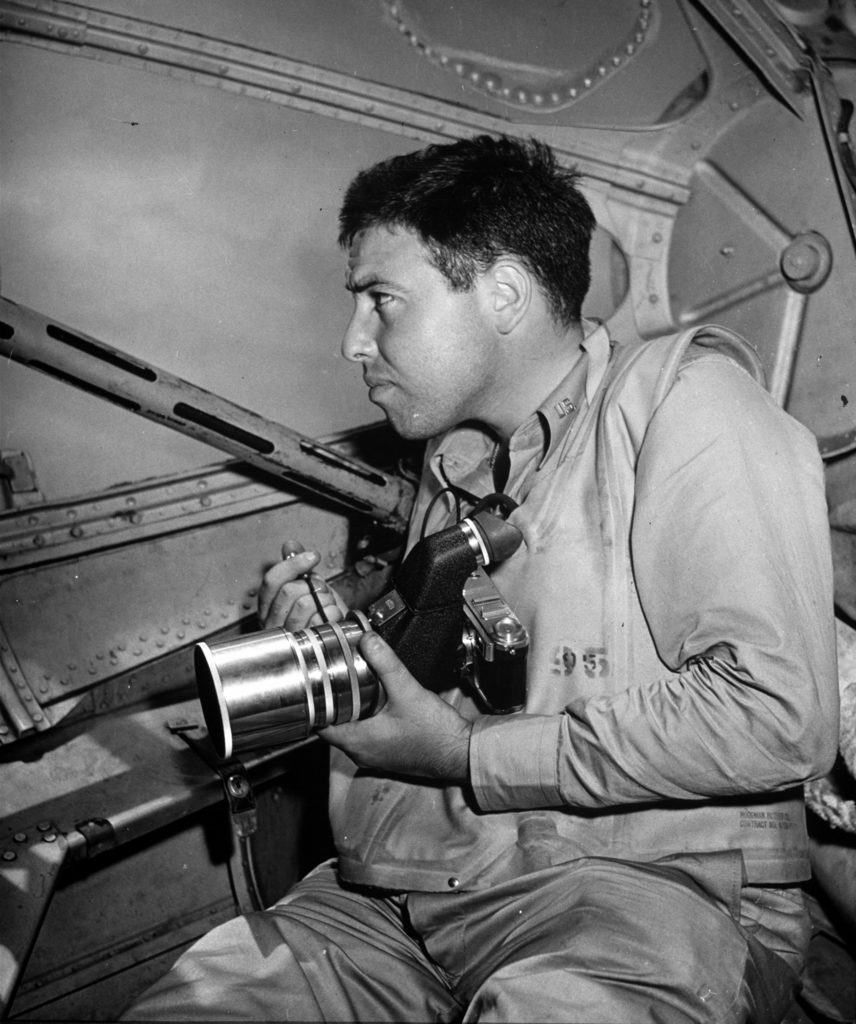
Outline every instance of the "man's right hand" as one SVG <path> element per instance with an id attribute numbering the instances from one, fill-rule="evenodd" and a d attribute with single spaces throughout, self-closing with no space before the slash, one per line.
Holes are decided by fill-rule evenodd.
<path id="1" fill-rule="evenodd" d="M 291 632 L 328 621 L 337 621 L 343 618 L 347 610 L 337 595 L 320 576 L 312 574 L 312 580 L 317 598 L 324 611 L 323 616 L 319 611 L 308 582 L 303 576 L 311 571 L 320 561 L 319 552 L 305 551 L 300 542 L 286 541 L 282 547 L 282 560 L 274 565 L 264 574 L 258 598 L 258 616 L 263 628 L 282 626 Z"/>

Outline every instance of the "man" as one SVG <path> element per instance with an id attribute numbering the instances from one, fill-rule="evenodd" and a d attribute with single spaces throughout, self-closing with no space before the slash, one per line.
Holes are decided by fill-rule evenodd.
<path id="1" fill-rule="evenodd" d="M 469 1020 L 614 1022 L 779 1020 L 792 997 L 809 934 L 798 883 L 809 877 L 800 784 L 828 770 L 836 753 L 837 715 L 830 560 L 822 475 L 815 443 L 759 386 L 756 356 L 737 336 L 715 327 L 648 342 L 610 338 L 603 326 L 581 320 L 594 218 L 575 181 L 542 143 L 480 137 L 388 160 L 356 176 L 343 201 L 340 242 L 349 249 L 348 287 L 356 302 L 342 354 L 361 367 L 371 397 L 401 436 L 429 441 L 409 539 L 444 528 L 486 494 L 502 490 L 519 504 L 511 516 L 524 542 L 491 576 L 530 633 L 526 709 L 504 717 L 485 713 L 466 684 L 414 679 L 379 636 L 363 637 L 362 651 L 382 682 L 388 702 L 374 718 L 322 730 L 333 749 L 330 812 L 338 859 L 315 870 L 271 910 L 227 923 L 197 944 L 129 1014 L 132 1019 Z M 302 578 L 319 558 L 290 541 L 260 590 L 260 619 L 293 630 L 321 621 Z M 342 616 L 336 595 L 328 594 L 325 614 Z"/>

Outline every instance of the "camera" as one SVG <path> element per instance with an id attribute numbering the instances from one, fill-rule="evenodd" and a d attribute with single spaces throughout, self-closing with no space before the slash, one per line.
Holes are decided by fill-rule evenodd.
<path id="1" fill-rule="evenodd" d="M 342 622 L 329 622 L 292 633 L 278 627 L 209 645 L 201 642 L 194 647 L 194 663 L 199 697 L 211 741 L 220 757 L 229 757 L 236 752 L 303 740 L 319 728 L 373 716 L 386 701 L 382 686 L 358 650 L 359 638 L 371 628 L 391 645 L 413 676 L 424 686 L 439 691 L 463 681 L 471 685 L 474 697 L 488 714 L 505 714 L 521 709 L 525 702 L 528 634 L 483 568 L 512 556 L 523 538 L 519 531 L 491 508 L 508 509 L 508 498 L 491 496 L 502 500 L 499 506 L 485 499 L 468 518 L 415 544 L 396 572 L 391 589 L 363 612 L 351 610 Z"/>

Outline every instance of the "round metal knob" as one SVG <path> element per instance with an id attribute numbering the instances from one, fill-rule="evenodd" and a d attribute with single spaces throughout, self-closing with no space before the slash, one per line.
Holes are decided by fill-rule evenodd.
<path id="1" fill-rule="evenodd" d="M 507 645 L 511 645 L 523 639 L 525 635 L 525 631 L 520 623 L 514 619 L 506 616 L 496 621 L 493 627 L 493 632 L 498 642 Z"/>
<path id="2" fill-rule="evenodd" d="M 820 288 L 828 278 L 832 265 L 832 250 L 826 239 L 819 232 L 810 231 L 795 237 L 783 251 L 780 258 L 780 270 L 790 287 L 796 291 L 803 293 L 810 293 Z"/>

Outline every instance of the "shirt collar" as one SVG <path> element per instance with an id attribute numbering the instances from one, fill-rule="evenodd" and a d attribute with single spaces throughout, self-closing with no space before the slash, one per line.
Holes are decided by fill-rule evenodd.
<path id="1" fill-rule="evenodd" d="M 580 346 L 586 357 L 577 361 L 567 375 L 531 416 L 526 419 L 513 434 L 509 443 L 510 449 L 540 445 L 539 469 L 564 440 L 581 410 L 591 402 L 603 378 L 610 356 L 612 345 L 607 329 L 600 321 L 584 319 L 581 322 L 584 336 Z M 468 473 L 493 452 L 496 443 L 480 428 L 467 425 L 453 429 L 436 440 L 429 448 L 432 463 L 435 456 L 441 456 L 444 466 L 455 475 Z"/>
<path id="2" fill-rule="evenodd" d="M 581 411 L 592 401 L 605 371 L 611 348 L 611 343 L 605 326 L 598 321 L 583 319 L 582 324 L 584 336 L 580 346 L 586 357 L 578 360 L 567 375 L 527 421 L 515 433 L 510 441 L 512 448 L 521 442 L 532 444 L 533 421 L 537 423 L 542 433 L 542 451 L 539 468 L 564 441 Z"/>

